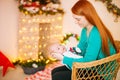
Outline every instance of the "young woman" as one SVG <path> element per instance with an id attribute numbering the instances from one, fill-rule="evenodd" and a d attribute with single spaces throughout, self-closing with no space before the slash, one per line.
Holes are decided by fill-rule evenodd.
<path id="1" fill-rule="evenodd" d="M 73 16 L 77 23 L 82 29 L 81 36 L 80 35 L 80 40 L 77 46 L 78 47 L 81 49 L 83 58 L 75 59 L 67 57 L 66 56 L 62 57 L 63 59 L 63 63 L 70 67 L 72 70 L 72 66 L 73 62 L 88 62 L 98 60 L 106 57 L 112 55 L 116 54 L 117 50 L 118 51 L 116 47 L 112 36 L 108 29 L 106 27 L 100 19 L 95 9 L 91 3 L 87 0 L 80 0 L 72 7 L 71 11 L 72 9 Z M 68 69 L 64 66 L 56 68 L 52 71 L 52 80 L 71 80 L 71 70 Z"/>

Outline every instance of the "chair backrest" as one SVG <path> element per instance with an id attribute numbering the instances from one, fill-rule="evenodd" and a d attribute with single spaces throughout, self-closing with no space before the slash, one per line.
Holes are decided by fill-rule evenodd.
<path id="1" fill-rule="evenodd" d="M 117 75 L 117 73 L 119 69 L 120 65 L 118 61 L 117 61 L 120 57 L 120 53 L 118 53 L 116 54 L 111 56 L 95 61 L 82 63 L 78 62 L 74 62 L 73 64 L 72 71 L 72 80 L 115 80 Z"/>
<path id="2" fill-rule="evenodd" d="M 120 52 L 120 41 L 116 40 L 115 39 L 115 44 L 119 50 Z"/>

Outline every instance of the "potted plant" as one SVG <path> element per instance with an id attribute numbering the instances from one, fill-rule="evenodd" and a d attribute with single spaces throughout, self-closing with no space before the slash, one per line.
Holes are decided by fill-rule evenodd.
<path id="1" fill-rule="evenodd" d="M 20 62 L 20 64 L 25 74 L 33 74 L 37 72 L 38 71 L 46 69 L 45 68 L 46 63 L 46 59 L 42 59 L 44 60 L 28 60 Z"/>
<path id="2" fill-rule="evenodd" d="M 52 62 L 49 58 L 45 57 L 41 54 L 39 54 L 37 59 L 34 59 L 34 60 L 30 58 L 30 59 L 25 60 L 19 59 L 14 60 L 12 63 L 15 65 L 20 65 L 22 68 L 25 74 L 33 74 L 37 72 L 38 71 L 44 70 L 46 65 Z"/>

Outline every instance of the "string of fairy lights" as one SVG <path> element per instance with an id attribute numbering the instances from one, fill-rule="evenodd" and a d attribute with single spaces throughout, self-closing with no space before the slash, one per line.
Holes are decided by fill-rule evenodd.
<path id="1" fill-rule="evenodd" d="M 12 60 L 12 61 L 14 64 L 18 64 L 28 66 L 31 64 L 32 66 L 32 62 L 36 62 L 40 64 L 44 62 L 46 64 L 50 62 L 50 60 L 44 57 L 44 56 L 48 55 L 46 53 L 46 47 L 49 43 L 50 40 L 52 40 L 56 39 L 61 40 L 62 38 L 62 23 L 63 15 L 59 14 L 53 16 L 49 15 L 46 18 L 46 15 L 38 16 L 38 15 L 31 17 L 32 16 L 27 16 L 22 13 L 20 15 L 19 21 L 18 38 L 18 56 L 17 58 Z"/>
<path id="2" fill-rule="evenodd" d="M 48 42 L 49 39 L 53 39 L 54 38 L 59 39 L 57 38 L 61 39 L 62 35 L 62 15 L 49 16 L 45 17 L 47 16 L 33 16 L 35 17 L 26 16 L 22 15 L 19 22 L 19 39 L 18 44 L 19 48 L 18 53 L 19 51 L 19 57 L 23 59 L 30 59 L 30 58 L 34 59 L 38 58 L 38 51 L 40 55 L 41 54 L 43 53 L 39 51 L 40 48 L 47 47 L 45 46 L 50 43 L 46 43 Z"/>

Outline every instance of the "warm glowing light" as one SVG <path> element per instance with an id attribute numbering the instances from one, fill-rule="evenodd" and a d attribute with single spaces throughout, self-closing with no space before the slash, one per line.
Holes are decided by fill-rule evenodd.
<path id="1" fill-rule="evenodd" d="M 45 22 L 44 18 L 43 20 L 42 18 L 42 22 Z"/>
<path id="2" fill-rule="evenodd" d="M 42 11 L 39 11 L 39 14 L 42 14 Z"/>
<path id="3" fill-rule="evenodd" d="M 56 61 L 56 59 L 54 58 L 50 57 L 48 58 L 52 61 Z"/>
<path id="4" fill-rule="evenodd" d="M 28 23 L 31 23 L 31 20 L 28 20 Z"/>
<path id="5" fill-rule="evenodd" d="M 53 30 L 52 26 L 50 29 L 51 30 Z"/>
<path id="6" fill-rule="evenodd" d="M 51 36 L 47 36 L 48 40 L 50 37 Z"/>
<path id="7" fill-rule="evenodd" d="M 50 19 L 48 19 L 47 21 L 49 24 L 50 20 Z"/>
<path id="8" fill-rule="evenodd" d="M 31 21 L 35 22 L 37 20 L 34 19 Z"/>
<path id="9" fill-rule="evenodd" d="M 43 56 L 40 56 L 41 61 L 43 58 L 44 60 Z"/>
<path id="10" fill-rule="evenodd" d="M 19 33 L 22 34 L 24 32 L 20 30 L 19 29 Z"/>
<path id="11" fill-rule="evenodd" d="M 17 42 L 21 43 L 24 41 L 20 40 Z"/>
<path id="12" fill-rule="evenodd" d="M 44 35 L 42 38 L 43 39 L 45 39 Z"/>
<path id="13" fill-rule="evenodd" d="M 28 55 L 24 53 L 24 56 L 26 56 Z"/>
<path id="14" fill-rule="evenodd" d="M 36 38 L 33 36 L 32 35 L 31 40 L 34 40 Z"/>
<path id="15" fill-rule="evenodd" d="M 28 30 L 24 27 L 23 26 L 22 31 L 25 31 Z"/>
<path id="16" fill-rule="evenodd" d="M 25 14 L 27 15 L 28 13 L 26 10 Z"/>
<path id="17" fill-rule="evenodd" d="M 22 18 L 22 22 L 25 22 L 27 20 L 23 19 Z"/>
<path id="18" fill-rule="evenodd" d="M 49 28 L 45 28 L 46 32 L 48 29 Z"/>
<path id="19" fill-rule="evenodd" d="M 33 28 L 32 29 L 31 27 L 30 32 L 33 32 Z"/>
<path id="20" fill-rule="evenodd" d="M 35 27 L 34 29 L 35 33 L 37 31 L 39 31 L 39 29 Z"/>
<path id="21" fill-rule="evenodd" d="M 46 47 L 46 44 L 44 44 L 43 47 Z"/>
<path id="22" fill-rule="evenodd" d="M 39 45 L 39 49 L 40 48 L 43 46 Z"/>
<path id="23" fill-rule="evenodd" d="M 50 20 L 53 22 L 56 20 L 54 19 Z"/>
<path id="24" fill-rule="evenodd" d="M 42 15 L 40 16 L 38 15 L 30 17 L 32 16 L 30 16 L 21 14 L 20 17 L 19 27 L 18 46 L 19 49 L 18 50 L 19 56 L 21 60 L 34 59 L 38 58 L 38 54 L 39 55 L 45 54 L 46 47 L 49 43 L 49 40 L 57 39 L 61 39 L 62 33 L 62 15 L 53 15 L 55 16 L 49 15 L 46 17 L 46 15 Z M 28 12 L 25 12 L 25 14 L 28 14 Z M 40 61 L 42 57 L 40 55 Z M 42 14 L 41 10 L 39 13 Z"/>
<path id="25" fill-rule="evenodd" d="M 39 28 L 40 32 L 42 29 L 43 28 Z"/>
<path id="26" fill-rule="evenodd" d="M 59 17 L 56 19 L 61 20 L 62 20 L 62 17 Z"/>
<path id="27" fill-rule="evenodd" d="M 48 60 L 47 59 L 46 64 L 50 62 L 50 60 Z"/>

